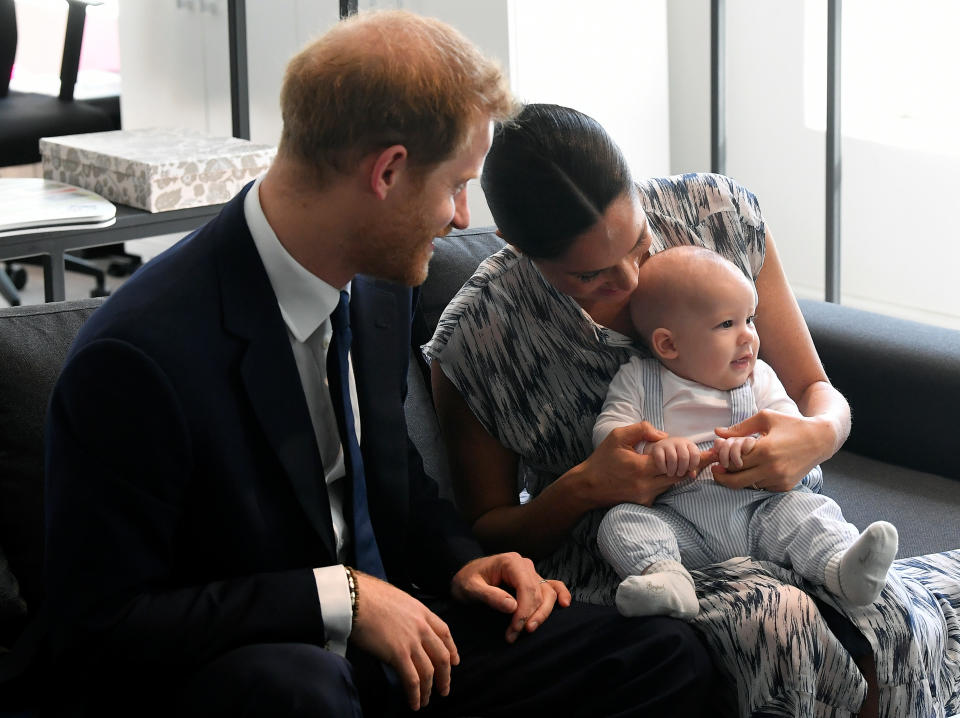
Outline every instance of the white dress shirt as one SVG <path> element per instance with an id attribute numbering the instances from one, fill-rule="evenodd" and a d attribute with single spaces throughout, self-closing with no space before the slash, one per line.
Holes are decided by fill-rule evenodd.
<path id="1" fill-rule="evenodd" d="M 343 514 L 344 492 L 346 488 L 344 456 L 327 380 L 326 357 L 332 334 L 330 318 L 339 301 L 340 290 L 328 284 L 307 270 L 287 252 L 266 220 L 259 199 L 260 177 L 252 186 L 244 200 L 245 218 L 279 305 L 303 388 L 324 470 L 324 478 L 328 491 L 338 559 L 343 561 L 349 538 L 349 526 Z M 322 610 L 327 648 L 344 656 L 352 625 L 351 602 L 343 564 L 313 569 Z M 355 385 L 351 362 L 349 375 L 351 396 L 358 441 L 360 432 Z"/>

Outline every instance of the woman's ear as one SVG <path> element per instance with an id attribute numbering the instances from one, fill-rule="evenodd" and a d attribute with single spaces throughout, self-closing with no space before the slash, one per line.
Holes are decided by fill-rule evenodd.
<path id="1" fill-rule="evenodd" d="M 650 344 L 655 354 L 661 359 L 676 359 L 679 353 L 673 336 L 670 330 L 661 327 L 654 330 L 651 336 Z"/>
<path id="2" fill-rule="evenodd" d="M 382 200 L 386 198 L 391 190 L 396 187 L 401 176 L 407 168 L 408 156 L 406 148 L 402 145 L 394 145 L 385 149 L 376 155 L 370 170 L 369 180 L 371 189 L 378 198 Z"/>

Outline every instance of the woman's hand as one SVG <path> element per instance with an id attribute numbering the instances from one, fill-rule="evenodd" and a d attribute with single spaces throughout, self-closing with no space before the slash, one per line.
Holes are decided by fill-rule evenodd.
<path id="1" fill-rule="evenodd" d="M 765 410 L 734 426 L 716 429 L 716 434 L 723 439 L 734 437 L 748 437 L 755 434 L 761 435 L 751 450 L 742 456 L 743 469 L 728 470 L 719 465 L 713 467 L 714 478 L 719 483 L 730 488 L 750 487 L 782 492 L 791 490 L 815 466 L 834 452 L 835 432 L 829 420 L 818 417 L 800 417 L 769 410 Z"/>
<path id="2" fill-rule="evenodd" d="M 481 602 L 498 611 L 512 615 L 505 636 L 507 643 L 514 643 L 522 631 L 532 632 L 548 618 L 556 605 L 564 608 L 569 606 L 571 601 L 570 592 L 562 581 L 544 579 L 538 575 L 531 560 L 512 552 L 479 558 L 466 564 L 453 578 L 451 591 L 454 598 L 464 602 Z M 503 589 L 504 585 L 513 588 L 514 596 Z"/>
<path id="3" fill-rule="evenodd" d="M 766 251 L 763 266 L 755 281 L 759 298 L 755 323 L 761 341 L 760 356 L 773 368 L 788 394 L 796 403 L 803 417 L 795 417 L 767 410 L 733 427 L 717 431 L 718 436 L 748 435 L 757 432 L 763 435 L 745 462 L 745 470 L 725 476 L 715 468 L 714 476 L 733 488 L 751 485 L 777 491 L 789 490 L 814 466 L 829 458 L 840 448 L 850 431 L 850 409 L 845 399 L 829 382 L 784 271 L 773 239 L 768 230 L 766 234 Z"/>
<path id="4" fill-rule="evenodd" d="M 633 503 L 650 506 L 657 497 L 686 476 L 666 476 L 657 466 L 653 457 L 639 454 L 634 447 L 641 442 L 658 442 L 667 438 L 667 434 L 654 428 L 649 422 L 640 422 L 612 430 L 590 457 L 575 470 L 581 477 L 581 490 L 584 502 L 592 508 L 606 508 L 622 503 Z M 716 460 L 716 451 L 700 452 L 697 472 Z"/>

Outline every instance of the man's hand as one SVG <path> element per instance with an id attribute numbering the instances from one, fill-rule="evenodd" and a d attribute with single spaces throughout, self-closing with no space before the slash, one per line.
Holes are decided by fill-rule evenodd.
<path id="1" fill-rule="evenodd" d="M 699 470 L 701 454 L 696 444 L 688 439 L 680 437 L 668 437 L 647 445 L 645 452 L 653 458 L 658 473 L 671 477 L 695 477 Z"/>
<path id="2" fill-rule="evenodd" d="M 359 600 L 357 616 L 349 640 L 361 648 L 394 668 L 407 695 L 410 708 L 415 711 L 428 704 L 433 686 L 441 696 L 449 694 L 451 666 L 459 664 L 459 656 L 448 626 L 423 604 L 404 591 L 374 577 L 355 571 Z"/>
<path id="3" fill-rule="evenodd" d="M 500 612 L 513 614 L 506 632 L 506 642 L 514 642 L 522 631 L 532 632 L 548 617 L 557 603 L 562 607 L 570 606 L 571 594 L 561 580 L 543 580 L 536 571 L 532 562 L 516 553 L 505 553 L 476 559 L 468 563 L 453 577 L 451 591 L 454 598 L 466 602 L 481 602 Z M 501 584 L 514 588 L 515 596 L 502 589 Z"/>

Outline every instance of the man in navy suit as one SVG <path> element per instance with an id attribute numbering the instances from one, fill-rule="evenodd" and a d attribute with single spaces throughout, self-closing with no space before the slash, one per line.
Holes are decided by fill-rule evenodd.
<path id="1" fill-rule="evenodd" d="M 553 709 L 565 715 L 692 715 L 710 671 L 704 653 L 688 627 L 675 621 L 630 622 L 609 608 L 573 606 L 564 584 L 539 577 L 530 561 L 515 554 L 484 556 L 451 504 L 441 500 L 407 436 L 403 410 L 413 297 L 410 289 L 425 279 L 433 237 L 469 223 L 464 184 L 477 175 L 490 144 L 492 121 L 509 117 L 514 105 L 499 70 L 454 30 L 434 20 L 394 11 L 346 20 L 292 59 L 282 89 L 283 134 L 273 167 L 229 203 L 218 217 L 143 268 L 88 320 L 71 351 L 50 403 L 47 438 L 47 591 L 55 660 L 88 714 L 355 715 L 424 708 L 439 714 L 506 714 Z M 340 308 L 349 313 L 352 339 L 347 365 L 330 363 L 336 345 L 345 351 Z"/>

